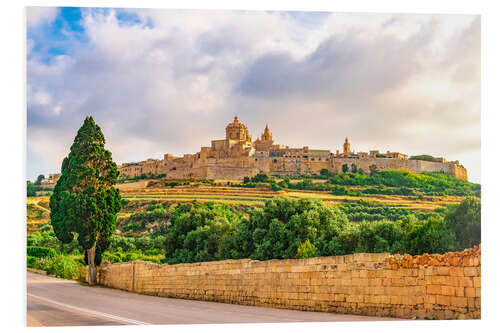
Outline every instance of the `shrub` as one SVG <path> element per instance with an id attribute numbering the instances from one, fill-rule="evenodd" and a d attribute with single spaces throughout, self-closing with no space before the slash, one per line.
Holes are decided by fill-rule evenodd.
<path id="1" fill-rule="evenodd" d="M 317 248 L 312 244 L 310 242 L 308 238 L 305 242 L 301 243 L 297 250 L 297 254 L 296 254 L 295 258 L 300 259 L 306 258 L 310 258 L 316 256 L 317 252 Z"/>
<path id="2" fill-rule="evenodd" d="M 68 279 L 73 279 L 84 280 L 86 276 L 86 269 L 84 265 L 78 260 L 74 256 L 64 255 L 60 255 L 55 257 L 45 257 L 38 260 L 35 265 L 35 268 L 43 270 L 50 274 L 63 278 Z"/>
<path id="3" fill-rule="evenodd" d="M 30 256 L 38 258 L 50 257 L 54 257 L 58 254 L 56 252 L 53 248 L 49 248 L 37 246 L 28 246 L 27 249 L 27 255 Z"/>
<path id="4" fill-rule="evenodd" d="M 138 227 L 139 226 L 135 223 L 133 222 L 127 225 L 123 228 L 123 231 L 136 231 Z"/>
<path id="5" fill-rule="evenodd" d="M 34 268 L 37 260 L 39 258 L 32 256 L 28 255 L 27 258 L 27 267 L 30 268 Z"/>

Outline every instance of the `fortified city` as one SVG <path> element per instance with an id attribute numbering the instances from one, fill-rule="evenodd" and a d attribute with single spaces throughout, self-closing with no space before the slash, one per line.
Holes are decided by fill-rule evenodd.
<path id="1" fill-rule="evenodd" d="M 442 172 L 453 175 L 457 178 L 467 180 L 467 170 L 457 161 L 446 161 L 442 156 L 434 161 L 429 161 L 408 159 L 406 154 L 388 151 L 384 154 L 375 149 L 368 152 L 352 152 L 347 136 L 344 143 L 342 153 L 338 149 L 334 154 L 329 150 L 310 149 L 309 147 L 295 148 L 275 143 L 271 132 L 267 124 L 259 139 L 253 141 L 247 127 L 235 116 L 234 121 L 226 126 L 226 139 L 212 140 L 210 147 L 202 147 L 197 154 L 186 154 L 181 157 L 165 154 L 163 159 L 150 159 L 140 162 L 124 163 L 118 168 L 122 177 L 133 178 L 144 174 L 149 175 L 165 174 L 168 179 L 209 179 L 242 180 L 245 176 L 252 177 L 262 172 L 267 174 L 287 176 L 318 174 L 323 169 L 333 172 L 341 172 L 345 164 L 350 171 L 354 165 L 357 170 L 369 171 L 371 166 L 375 165 L 378 170 L 400 170 L 404 169 L 418 173 L 425 172 Z"/>

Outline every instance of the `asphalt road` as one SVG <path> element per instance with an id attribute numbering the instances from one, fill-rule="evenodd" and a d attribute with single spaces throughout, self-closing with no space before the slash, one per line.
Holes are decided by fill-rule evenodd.
<path id="1" fill-rule="evenodd" d="M 288 310 L 249 306 L 148 296 L 107 288 L 82 286 L 75 282 L 42 275 L 27 271 L 27 326 L 82 326 L 170 324 L 268 323 L 285 322 L 321 322 L 395 320 L 391 318 L 386 318 Z"/>

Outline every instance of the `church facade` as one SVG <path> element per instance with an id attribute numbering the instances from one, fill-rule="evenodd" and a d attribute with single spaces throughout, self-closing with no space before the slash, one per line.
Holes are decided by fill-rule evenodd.
<path id="1" fill-rule="evenodd" d="M 392 169 L 396 170 L 405 169 L 416 172 L 443 172 L 451 174 L 458 178 L 467 180 L 467 170 L 456 161 L 450 163 L 441 157 L 435 162 L 415 160 L 409 160 L 407 155 L 397 152 L 390 152 L 382 153 L 375 150 L 368 152 L 352 152 L 349 141 L 346 137 L 341 153 L 338 149 L 334 154 L 329 150 L 311 149 L 307 146 L 295 148 L 275 143 L 268 124 L 259 138 L 253 141 L 248 129 L 236 116 L 233 121 L 226 126 L 226 139 L 212 140 L 210 147 L 201 147 L 200 151 L 194 154 L 186 154 L 180 157 L 169 154 L 165 154 L 163 159 L 150 159 L 140 162 L 124 163 L 118 167 L 122 177 L 130 178 L 137 177 L 143 174 L 165 174 L 168 179 L 209 179 L 240 180 L 247 176 L 252 177 L 261 172 L 271 175 L 291 176 L 305 174 L 318 174 L 323 168 L 333 172 L 342 172 L 342 167 L 346 164 L 349 170 L 362 169 L 365 173 L 369 172 L 370 166 L 375 165 L 378 170 Z"/>

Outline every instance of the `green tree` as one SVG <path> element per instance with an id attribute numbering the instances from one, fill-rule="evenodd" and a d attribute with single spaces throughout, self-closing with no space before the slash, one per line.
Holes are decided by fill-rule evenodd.
<path id="1" fill-rule="evenodd" d="M 352 163 L 351 166 L 351 170 L 353 173 L 357 173 L 357 171 L 358 169 L 356 164 L 354 163 Z"/>
<path id="2" fill-rule="evenodd" d="M 36 194 L 37 186 L 32 183 L 33 182 L 27 181 L 27 195 L 28 197 L 32 197 L 36 196 Z"/>
<path id="3" fill-rule="evenodd" d="M 343 164 L 342 166 L 342 170 L 345 174 L 346 173 L 350 170 L 349 169 L 347 164 Z"/>
<path id="4" fill-rule="evenodd" d="M 445 218 L 446 225 L 454 231 L 459 250 L 472 247 L 474 245 L 478 245 L 481 241 L 481 203 L 476 198 L 468 197 L 462 201 L 459 205 L 449 206 L 446 213 Z"/>
<path id="5" fill-rule="evenodd" d="M 373 164 L 369 166 L 370 174 L 372 176 L 378 173 L 378 169 L 376 165 Z"/>
<path id="6" fill-rule="evenodd" d="M 301 243 L 297 250 L 297 255 L 294 257 L 298 259 L 311 258 L 316 256 L 318 251 L 316 247 L 312 244 L 310 242 L 308 238 L 305 242 Z"/>
<path id="7" fill-rule="evenodd" d="M 65 244 L 71 242 L 76 234 L 79 242 L 85 252 L 85 257 L 89 266 L 90 284 L 96 284 L 96 267 L 100 262 L 101 255 L 108 246 L 109 239 L 115 230 L 116 216 L 121 207 L 121 198 L 118 189 L 114 188 L 118 174 L 117 166 L 112 160 L 111 152 L 104 148 L 105 141 L 104 136 L 100 128 L 91 117 L 87 117 L 78 132 L 70 149 L 70 153 L 63 161 L 61 169 L 61 176 L 56 185 L 53 194 L 50 199 L 51 223 L 58 239 Z"/>
<path id="8" fill-rule="evenodd" d="M 45 178 L 46 177 L 42 174 L 40 174 L 37 178 L 35 182 L 35 185 L 41 185 L 41 183 Z"/>

